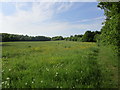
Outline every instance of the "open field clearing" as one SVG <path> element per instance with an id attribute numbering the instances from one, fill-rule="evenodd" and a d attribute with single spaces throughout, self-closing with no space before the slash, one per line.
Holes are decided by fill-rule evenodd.
<path id="1" fill-rule="evenodd" d="M 118 66 L 117 63 L 118 63 L 116 58 L 113 57 L 115 57 L 112 52 L 108 52 L 111 50 L 108 47 L 107 50 L 103 49 L 99 49 L 95 43 L 82 42 L 62 41 L 47 41 L 45 42 L 3 42 L 1 46 L 2 46 L 2 87 L 5 88 L 101 88 L 99 87 L 104 88 L 106 87 L 113 88 L 117 87 L 117 81 L 118 77 L 117 70 Z"/>

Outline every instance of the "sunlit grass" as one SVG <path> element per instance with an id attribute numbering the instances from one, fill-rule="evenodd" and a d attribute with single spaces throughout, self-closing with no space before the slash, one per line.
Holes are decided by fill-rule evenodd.
<path id="1" fill-rule="evenodd" d="M 2 73 L 3 77 L 2 78 L 2 84 L 3 88 L 96 88 L 101 87 L 103 79 L 103 78 L 100 66 L 101 67 L 96 58 L 97 58 L 99 49 L 96 45 L 95 43 L 79 42 L 75 42 L 55 41 L 52 41 L 48 42 L 4 42 L 3 44 L 2 61 L 2 68 L 3 66 Z"/>

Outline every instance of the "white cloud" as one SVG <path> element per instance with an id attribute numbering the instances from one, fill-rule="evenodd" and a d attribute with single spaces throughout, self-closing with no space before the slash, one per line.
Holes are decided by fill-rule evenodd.
<path id="1" fill-rule="evenodd" d="M 70 3 L 64 3 L 58 4 L 60 5 L 55 8 L 54 9 L 54 4 L 55 6 L 56 2 L 49 2 L 51 3 L 47 2 L 34 2 L 32 5 L 32 10 L 30 11 L 25 11 L 19 8 L 23 7 L 21 6 L 25 6 L 28 4 L 24 3 L 20 3 L 16 2 L 18 3 L 14 3 L 16 7 L 16 11 L 17 10 L 15 14 L 11 16 L 8 16 L 8 17 L 4 15 L 1 16 L 5 17 L 3 18 L 3 22 L 5 18 L 9 20 L 10 19 L 12 19 L 12 22 L 17 21 L 14 23 L 19 22 L 25 22 L 23 23 L 27 22 L 31 22 L 29 21 L 34 22 L 41 22 L 49 19 L 53 17 L 53 16 L 56 12 L 61 13 L 59 12 L 65 11 L 72 7 L 72 4 Z"/>
<path id="2" fill-rule="evenodd" d="M 72 6 L 74 4 L 71 2 L 61 2 L 62 4 L 58 7 L 56 11 L 59 13 L 65 11 L 69 10 Z M 66 6 L 66 4 L 67 4 L 67 5 Z"/>
<path id="3" fill-rule="evenodd" d="M 81 20 L 79 21 L 75 21 L 78 22 L 87 22 L 91 21 L 104 20 L 105 18 L 105 16 L 100 17 L 94 18 Z M 74 21 L 74 23 L 75 23 L 75 22 Z"/>
<path id="4" fill-rule="evenodd" d="M 69 22 L 57 22 L 51 21 L 48 23 L 42 23 L 52 18 L 56 12 L 59 13 L 63 12 L 64 11 L 69 10 L 72 6 L 72 4 L 70 3 L 64 4 L 66 3 L 62 3 L 55 9 L 53 9 L 56 3 L 45 3 L 41 2 L 43 3 L 33 3 L 31 11 L 25 11 L 20 9 L 21 7 L 27 5 L 23 3 L 16 3 L 15 4 L 17 8 L 17 9 L 16 13 L 11 16 L 6 16 L 1 13 L 0 14 L 0 27 L 2 31 L 1 32 L 7 33 L 11 33 L 32 35 L 41 35 L 50 36 L 61 35 L 68 36 L 68 34 L 72 34 L 80 32 L 82 33 L 86 30 L 88 29 L 93 30 L 99 30 L 101 27 L 101 23 L 87 24 L 73 24 Z M 101 17 L 99 18 L 95 18 L 97 19 L 101 19 Z M 85 20 L 88 21 L 90 20 Z M 79 31 L 82 30 L 84 31 Z M 84 19 L 83 21 L 85 21 Z"/>

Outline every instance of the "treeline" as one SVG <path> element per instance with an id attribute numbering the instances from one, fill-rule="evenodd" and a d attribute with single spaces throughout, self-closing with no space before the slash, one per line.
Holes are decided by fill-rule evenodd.
<path id="1" fill-rule="evenodd" d="M 0 33 L 0 38 L 3 38 L 1 39 L 0 40 L 4 42 L 13 41 L 55 41 L 59 40 L 74 41 L 89 42 L 96 42 L 98 39 L 99 34 L 100 36 L 100 31 L 92 31 L 94 32 L 90 31 L 86 31 L 84 35 L 76 35 L 72 36 L 72 35 L 69 37 L 56 36 L 51 38 L 50 37 L 40 36 L 34 36 L 22 35 L 12 34 L 4 33 Z"/>
<path id="2" fill-rule="evenodd" d="M 71 35 L 70 37 L 63 38 L 67 41 L 81 41 L 81 39 L 83 35 L 73 35 L 75 36 Z"/>
<path id="3" fill-rule="evenodd" d="M 54 41 L 60 40 L 64 40 L 65 39 L 61 36 L 54 36 L 56 37 L 52 37 L 51 40 Z"/>
<path id="4" fill-rule="evenodd" d="M 95 42 L 99 39 L 99 35 L 102 33 L 99 31 L 86 31 L 84 35 L 76 35 L 68 37 L 65 38 L 66 41 L 76 41 L 89 42 Z"/>
<path id="5" fill-rule="evenodd" d="M 2 42 L 15 41 L 50 41 L 52 39 L 50 37 L 40 36 L 34 36 L 22 35 L 12 34 L 4 33 L 0 33 L 0 38 L 3 38 L 1 39 L 0 40 L 4 41 Z"/>

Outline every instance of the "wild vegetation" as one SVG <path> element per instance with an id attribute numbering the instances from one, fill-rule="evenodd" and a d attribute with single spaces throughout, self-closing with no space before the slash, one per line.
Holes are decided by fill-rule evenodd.
<path id="1" fill-rule="evenodd" d="M 100 31 L 94 31 L 96 32 L 92 31 L 94 32 L 88 31 L 86 31 L 84 35 L 76 35 L 72 36 L 72 35 L 69 37 L 56 36 L 51 38 L 52 37 L 39 36 L 35 36 L 21 35 L 14 34 L 2 33 L 0 35 L 0 39 L 2 42 L 15 41 L 56 41 L 61 40 L 72 41 L 76 41 L 91 42 L 96 42 L 97 40 L 97 36 L 100 35 Z"/>
<path id="2" fill-rule="evenodd" d="M 95 43 L 79 42 L 73 42 L 67 41 L 69 42 L 63 41 L 48 41 L 46 42 L 5 42 L 1 45 L 3 45 L 2 64 L 3 69 L 2 70 L 2 84 L 3 88 L 89 88 L 110 87 L 117 87 L 117 81 L 112 80 L 113 77 L 118 75 L 117 74 L 117 62 L 113 55 L 109 51 L 108 55 L 112 55 L 112 58 L 108 60 L 109 59 L 104 59 L 105 57 L 107 58 L 106 53 L 101 53 L 101 56 L 99 53 L 99 47 L 97 47 Z M 114 68 L 115 71 L 113 71 L 109 68 Z M 106 64 L 110 66 L 106 66 L 106 65 Z M 117 76 L 116 78 L 115 80 L 117 80 Z"/>
<path id="3" fill-rule="evenodd" d="M 108 47 L 112 49 L 111 50 L 115 56 L 116 59 L 119 65 L 120 61 L 119 63 L 120 59 L 120 25 L 119 27 L 120 23 L 120 1 L 118 2 L 101 2 L 98 4 L 98 8 L 99 7 L 104 10 L 104 13 L 106 17 L 106 21 L 102 23 L 104 24 L 104 25 L 101 30 L 101 35 L 99 35 L 99 41 L 98 39 L 100 46 L 101 44 L 101 49 Z M 111 59 L 111 55 L 110 57 L 111 53 L 110 55 L 107 55 L 106 61 L 108 59 L 110 63 Z M 119 70 L 117 72 L 114 72 L 119 76 L 120 73 Z M 118 81 L 118 86 L 120 86 L 120 81 Z M 106 54 L 109 53 L 110 53 L 110 52 L 106 52 Z M 119 77 L 116 78 L 119 80 Z M 113 78 L 114 79 L 117 77 Z M 119 69 L 119 67 L 117 68 Z M 115 60 L 114 61 L 115 63 Z M 110 70 L 110 67 L 109 68 Z M 113 69 L 114 71 L 114 68 Z"/>
<path id="4" fill-rule="evenodd" d="M 120 22 L 120 2 L 100 2 L 98 6 L 99 7 L 104 10 L 105 13 L 104 13 L 106 17 L 106 21 L 102 23 L 105 25 L 102 27 L 101 32 L 100 38 L 101 40 L 100 39 L 101 44 L 105 45 L 109 45 L 118 46 L 116 47 L 120 46 L 120 26 L 119 28 Z"/>
<path id="5" fill-rule="evenodd" d="M 106 17 L 106 21 L 102 23 L 104 24 L 104 25 L 100 32 L 96 32 L 86 31 L 84 35 L 76 35 L 64 38 L 61 36 L 57 36 L 52 38 L 44 37 L 49 41 L 43 42 L 31 42 L 3 42 L 0 46 L 3 49 L 2 54 L 2 68 L 3 66 L 2 73 L 2 84 L 3 88 L 118 88 L 119 86 L 118 76 L 119 72 L 118 72 L 119 65 L 118 67 L 120 52 L 120 26 L 119 28 L 120 20 L 120 2 L 100 2 L 98 6 L 99 7 L 104 10 Z M 18 40 L 14 40 L 12 36 L 11 37 L 11 41 L 20 41 Z M 2 36 L 3 38 L 1 39 L 9 40 Z M 82 41 L 80 42 L 72 42 L 74 41 Z M 37 38 L 38 41 L 40 41 L 40 38 Z M 55 41 L 57 40 L 64 40 L 62 41 Z M 25 38 L 29 36 L 23 36 Z M 27 39 L 23 40 L 24 41 L 26 40 L 30 41 Z"/>

